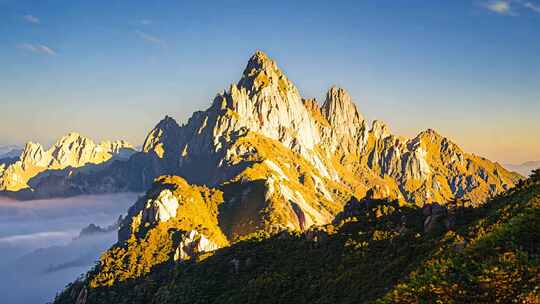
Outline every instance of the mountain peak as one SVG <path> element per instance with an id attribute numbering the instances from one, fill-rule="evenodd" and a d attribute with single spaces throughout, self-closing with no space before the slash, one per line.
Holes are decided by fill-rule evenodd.
<path id="1" fill-rule="evenodd" d="M 25 145 L 21 154 L 20 158 L 24 166 L 25 165 L 30 165 L 28 164 L 37 165 L 44 165 L 43 161 L 45 157 L 45 151 L 42 145 L 38 143 L 36 143 L 29 141 Z"/>
<path id="2" fill-rule="evenodd" d="M 271 61 L 271 60 L 268 55 L 264 52 L 260 50 L 256 50 L 249 60 L 250 64 L 251 62 L 258 63 L 263 63 L 267 61 Z"/>
<path id="3" fill-rule="evenodd" d="M 168 149 L 178 140 L 180 127 L 174 118 L 169 116 L 165 116 L 150 132 L 147 136 L 143 145 L 143 152 L 155 151 L 158 156 L 162 157 L 166 149 Z"/>
<path id="4" fill-rule="evenodd" d="M 413 141 L 418 142 L 425 141 L 423 142 L 430 143 L 436 143 L 440 142 L 444 140 L 448 140 L 447 138 L 443 136 L 433 129 L 429 128 L 420 132 L 413 140 Z"/>
<path id="5" fill-rule="evenodd" d="M 62 137 L 55 143 L 54 147 L 64 146 L 71 143 L 78 142 L 82 143 L 87 142 L 92 142 L 94 145 L 93 141 L 86 137 L 76 132 L 70 132 Z"/>
<path id="6" fill-rule="evenodd" d="M 298 93 L 295 87 L 287 78 L 278 66 L 275 61 L 270 58 L 267 54 L 259 50 L 251 56 L 245 69 L 242 77 L 238 83 L 238 88 L 244 88 L 251 92 L 258 92 L 265 88 L 269 88 L 284 95 L 289 91 L 293 91 Z"/>
<path id="7" fill-rule="evenodd" d="M 374 120 L 372 123 L 371 131 L 377 139 L 378 138 L 385 138 L 389 136 L 390 135 L 390 131 L 387 124 L 385 122 L 378 120 Z"/>
<path id="8" fill-rule="evenodd" d="M 179 126 L 175 119 L 167 115 L 161 120 L 160 120 L 156 126 L 156 128 L 168 129 L 170 128 L 179 127 Z"/>
<path id="9" fill-rule="evenodd" d="M 364 119 L 358 110 L 351 97 L 345 89 L 336 86 L 332 86 L 327 92 L 325 101 L 322 107 L 322 111 L 325 116 L 332 125 L 347 123 L 357 124 L 364 120 Z"/>

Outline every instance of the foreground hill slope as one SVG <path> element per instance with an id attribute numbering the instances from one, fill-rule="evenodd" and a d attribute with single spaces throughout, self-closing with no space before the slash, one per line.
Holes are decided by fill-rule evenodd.
<path id="1" fill-rule="evenodd" d="M 534 176 L 479 207 L 473 207 L 470 202 L 456 201 L 444 207 L 437 204 L 421 207 L 373 197 L 360 200 L 351 199 L 331 224 L 301 232 L 285 231 L 272 235 L 262 232 L 251 234 L 227 247 L 213 252 L 191 250 L 189 258 L 177 259 L 161 256 L 164 251 L 148 244 L 136 247 L 143 253 L 138 260 L 130 254 L 130 249 L 119 254 L 126 258 L 118 259 L 118 251 L 127 250 L 120 244 L 105 254 L 98 265 L 83 279 L 69 285 L 56 299 L 56 303 L 326 303 L 538 303 L 540 299 L 540 186 L 540 171 Z M 223 236 L 219 232 L 220 222 L 200 220 L 205 223 L 206 233 Z M 211 210 L 222 197 L 215 193 L 201 196 Z M 199 238 L 195 233 L 178 238 L 185 248 L 192 248 L 184 241 Z M 155 261 L 145 271 L 140 270 L 145 261 Z M 189 190 L 207 194 L 208 189 L 194 188 Z M 153 241 L 161 247 L 169 246 L 157 238 Z M 172 178 L 165 178 L 162 188 L 171 182 Z"/>

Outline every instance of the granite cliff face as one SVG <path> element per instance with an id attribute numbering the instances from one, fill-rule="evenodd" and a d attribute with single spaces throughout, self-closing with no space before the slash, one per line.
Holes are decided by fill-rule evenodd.
<path id="1" fill-rule="evenodd" d="M 99 164 L 107 161 L 116 156 L 120 157 L 125 154 L 129 154 L 133 153 L 133 147 L 125 141 L 105 141 L 99 144 L 95 144 L 92 140 L 77 133 L 70 133 L 57 141 L 50 149 L 46 150 L 39 143 L 28 142 L 22 151 L 17 161 L 6 166 L 0 172 L 0 191 L 17 191 L 22 189 L 29 188 L 28 181 L 40 173 L 51 170 L 61 170 L 67 168 L 78 168 L 90 164 Z"/>

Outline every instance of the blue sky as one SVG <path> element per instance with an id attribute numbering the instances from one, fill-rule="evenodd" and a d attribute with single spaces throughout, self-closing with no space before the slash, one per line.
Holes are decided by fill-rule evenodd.
<path id="1" fill-rule="evenodd" d="M 321 98 L 332 84 L 347 88 L 366 118 L 385 120 L 394 133 L 411 136 L 426 128 L 434 128 L 469 151 L 503 162 L 518 162 L 540 158 L 540 1 L 294 1 L 123 1 L 14 1 L 0 0 L 0 144 L 22 143 L 31 140 L 48 144 L 68 131 L 77 131 L 97 140 L 123 138 L 140 145 L 147 133 L 166 113 L 184 122 L 193 111 L 207 108 L 215 94 L 237 81 L 251 53 L 258 48 L 268 53 L 299 88 L 303 96 Z"/>

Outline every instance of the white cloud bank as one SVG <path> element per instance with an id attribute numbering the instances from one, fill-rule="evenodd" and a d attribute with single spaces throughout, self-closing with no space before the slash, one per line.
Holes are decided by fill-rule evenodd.
<path id="1" fill-rule="evenodd" d="M 120 214 L 125 214 L 128 208 L 135 203 L 140 194 L 133 193 L 120 193 L 101 195 L 83 196 L 68 198 L 27 201 L 22 202 L 0 197 L 0 296 L 0 303 L 18 304 L 37 303 L 44 303 L 51 300 L 58 291 L 92 266 L 102 252 L 116 241 L 116 232 L 75 239 L 81 229 L 91 223 L 105 227 L 116 221 Z"/>

